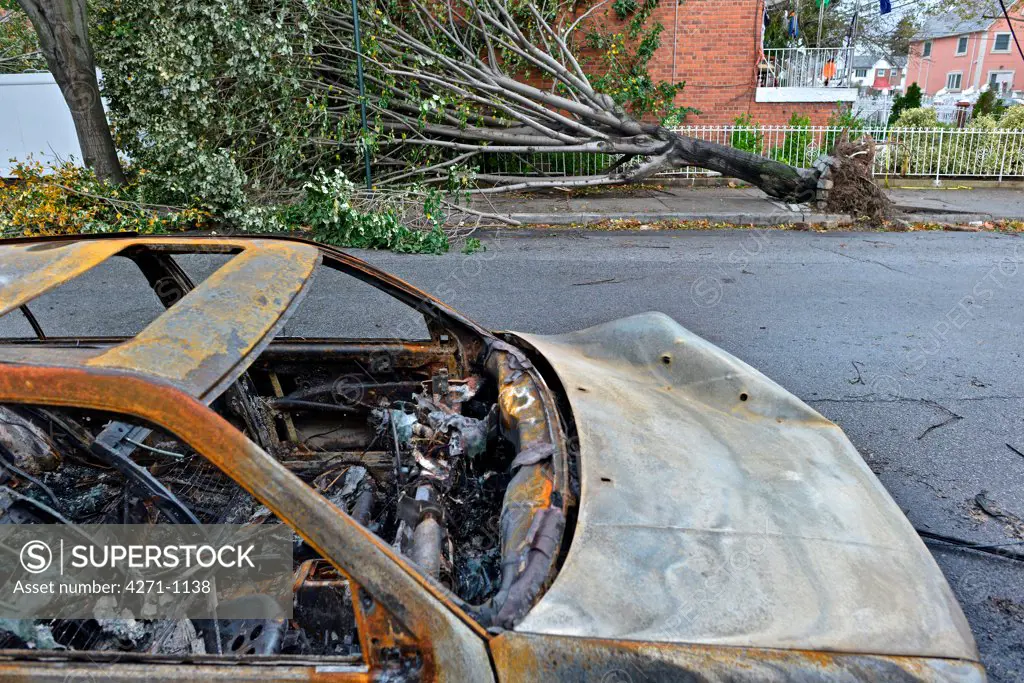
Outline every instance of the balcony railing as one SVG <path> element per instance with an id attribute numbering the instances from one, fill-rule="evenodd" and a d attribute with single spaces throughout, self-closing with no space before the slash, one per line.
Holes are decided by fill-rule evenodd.
<path id="1" fill-rule="evenodd" d="M 796 87 L 809 88 L 832 87 L 843 88 L 852 87 L 851 80 L 853 61 L 853 47 L 839 48 L 774 48 L 764 49 L 764 54 L 757 66 L 758 87 Z"/>

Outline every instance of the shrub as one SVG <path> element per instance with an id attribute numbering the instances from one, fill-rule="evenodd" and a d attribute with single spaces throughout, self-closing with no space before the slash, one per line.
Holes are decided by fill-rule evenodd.
<path id="1" fill-rule="evenodd" d="M 763 150 L 763 142 L 764 138 L 759 124 L 755 123 L 749 114 L 745 114 L 735 118 L 734 123 L 738 128 L 732 132 L 730 143 L 732 147 L 738 149 L 756 154 L 761 154 Z"/>
<path id="2" fill-rule="evenodd" d="M 915 82 L 909 86 L 904 94 L 897 95 L 894 99 L 889 119 L 889 126 L 897 122 L 903 112 L 907 110 L 920 108 L 922 103 L 922 92 L 920 86 Z"/>
<path id="3" fill-rule="evenodd" d="M 895 127 L 900 128 L 940 128 L 947 127 L 938 122 L 936 111 L 930 108 L 923 108 L 919 107 L 904 110 L 895 121 Z"/>
<path id="4" fill-rule="evenodd" d="M 865 123 L 853 113 L 853 108 L 849 105 L 845 106 L 841 105 L 830 116 L 827 125 L 830 127 L 835 127 L 844 129 L 849 133 L 850 140 L 854 140 L 862 136 L 865 128 Z"/>
<path id="5" fill-rule="evenodd" d="M 91 170 L 68 163 L 47 167 L 40 163 L 30 160 L 16 165 L 12 172 L 14 181 L 0 186 L 0 236 L 6 237 L 128 231 L 143 233 L 155 233 L 192 228 L 206 227 L 210 218 L 208 213 L 195 208 L 175 209 L 145 205 L 140 199 L 140 179 L 146 175 L 144 171 L 132 172 L 126 185 L 114 187 L 97 180 Z"/>
<path id="6" fill-rule="evenodd" d="M 840 106 L 830 116 L 826 126 L 830 128 L 839 128 L 843 132 L 827 132 L 823 141 L 823 150 L 832 150 L 844 131 L 851 142 L 863 136 L 865 127 L 864 121 L 857 117 L 853 112 L 852 105 Z"/>
<path id="7" fill-rule="evenodd" d="M 1001 100 L 997 98 L 995 92 L 990 89 L 980 94 L 973 108 L 973 116 L 991 116 L 996 119 L 999 119 L 1005 111 L 1006 107 Z"/>
<path id="8" fill-rule="evenodd" d="M 1017 175 L 1024 175 L 1024 135 L 1015 135 L 1004 138 L 1001 151 L 1000 172 L 1004 174 Z M 1016 131 L 1024 131 L 1024 105 L 1016 105 L 1006 109 L 999 121 L 999 128 L 1003 130 Z"/>
<path id="9" fill-rule="evenodd" d="M 1024 105 L 1016 105 L 1006 109 L 999 121 L 1000 128 L 1009 130 L 1024 131 Z"/>
<path id="10" fill-rule="evenodd" d="M 337 170 L 331 173 L 318 173 L 303 188 L 304 193 L 301 201 L 285 209 L 282 215 L 285 225 L 311 231 L 314 238 L 325 243 L 339 246 L 390 250 L 409 253 L 445 253 L 449 247 L 449 241 L 441 226 L 439 193 L 428 193 L 423 208 L 427 219 L 434 222 L 434 227 L 429 231 L 412 230 L 404 224 L 400 208 L 396 206 L 385 206 L 375 210 L 363 212 L 352 206 L 356 186 Z"/>
<path id="11" fill-rule="evenodd" d="M 810 129 L 811 124 L 810 117 L 794 113 L 787 124 L 791 128 L 787 131 L 782 145 L 772 149 L 770 156 L 774 159 L 793 166 L 804 167 L 811 163 L 818 152 L 812 146 L 813 141 Z"/>

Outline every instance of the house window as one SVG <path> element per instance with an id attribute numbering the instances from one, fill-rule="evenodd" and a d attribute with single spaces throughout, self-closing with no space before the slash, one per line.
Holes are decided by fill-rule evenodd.
<path id="1" fill-rule="evenodd" d="M 926 58 L 930 56 L 932 48 L 932 41 L 925 41 L 923 45 L 922 54 L 922 58 Z"/>
<path id="2" fill-rule="evenodd" d="M 1014 75 L 1014 71 L 994 71 L 989 73 L 989 78 L 988 82 L 990 89 L 998 94 L 1007 94 L 1011 92 L 1013 88 Z"/>
<path id="3" fill-rule="evenodd" d="M 956 52 L 957 56 L 965 55 L 967 53 L 968 43 L 968 36 L 961 36 L 958 40 Z"/>
<path id="4" fill-rule="evenodd" d="M 961 89 L 962 81 L 962 72 L 952 72 L 947 75 L 946 86 L 946 90 L 957 91 Z"/>
<path id="5" fill-rule="evenodd" d="M 868 69 L 864 68 L 855 69 L 855 77 L 860 78 L 866 78 Z"/>
<path id="6" fill-rule="evenodd" d="M 1010 52 L 1010 40 L 1011 36 L 1010 33 L 996 33 L 994 39 L 992 52 Z"/>
<path id="7" fill-rule="evenodd" d="M 879 78 L 885 78 L 887 74 L 887 70 L 885 69 L 878 69 L 876 72 L 876 77 Z"/>

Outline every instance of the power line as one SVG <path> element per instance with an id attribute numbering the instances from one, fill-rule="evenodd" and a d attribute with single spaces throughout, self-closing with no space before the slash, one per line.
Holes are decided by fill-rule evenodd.
<path id="1" fill-rule="evenodd" d="M 1024 49 L 1021 48 L 1021 45 L 1017 37 L 1013 24 L 1010 20 L 1009 13 L 1004 1 L 1005 0 L 998 0 L 1004 16 L 1006 18 L 1008 27 L 1016 45 L 1018 52 L 1024 60 Z"/>

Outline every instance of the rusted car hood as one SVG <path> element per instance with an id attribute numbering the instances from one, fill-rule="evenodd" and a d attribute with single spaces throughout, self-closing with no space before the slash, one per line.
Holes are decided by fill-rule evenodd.
<path id="1" fill-rule="evenodd" d="M 577 527 L 565 564 L 549 591 L 515 629 L 519 632 L 594 638 L 977 660 L 977 651 L 966 620 L 945 579 L 917 534 L 842 431 L 793 395 L 751 367 L 660 314 L 649 313 L 560 336 L 516 335 L 548 360 L 566 389 L 578 428 L 581 496 Z"/>

